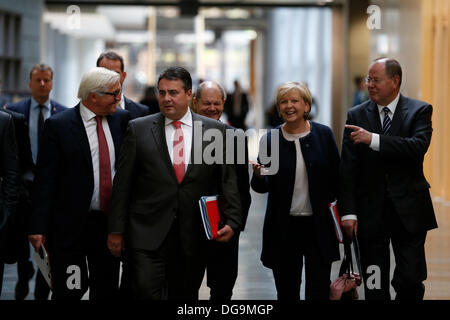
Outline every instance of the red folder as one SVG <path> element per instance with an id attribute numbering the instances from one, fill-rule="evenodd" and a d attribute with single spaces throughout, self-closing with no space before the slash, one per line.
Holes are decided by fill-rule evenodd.
<path id="1" fill-rule="evenodd" d="M 219 238 L 217 233 L 219 229 L 220 217 L 218 202 L 218 196 L 204 196 L 199 199 L 200 210 L 205 231 L 206 235 L 209 240 Z"/>
<path id="2" fill-rule="evenodd" d="M 343 233 L 341 227 L 340 219 L 337 206 L 337 201 L 335 201 L 329 204 L 329 208 L 333 222 L 334 230 L 335 228 L 336 237 L 339 243 L 343 243 Z"/>

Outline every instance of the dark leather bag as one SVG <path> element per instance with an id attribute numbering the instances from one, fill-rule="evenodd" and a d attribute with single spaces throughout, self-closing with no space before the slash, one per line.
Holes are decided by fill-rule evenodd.
<path id="1" fill-rule="evenodd" d="M 336 280 L 331 283 L 330 288 L 330 300 L 358 300 L 357 288 L 362 283 L 359 244 L 358 240 L 355 234 L 353 236 L 353 241 L 346 239 L 344 241 L 344 258 L 340 267 L 339 276 Z M 353 242 L 356 263 L 359 273 L 355 272 L 353 264 L 352 253 L 351 246 Z"/>

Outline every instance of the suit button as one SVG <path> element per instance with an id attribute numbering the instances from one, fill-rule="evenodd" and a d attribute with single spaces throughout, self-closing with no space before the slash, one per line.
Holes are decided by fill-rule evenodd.
<path id="1" fill-rule="evenodd" d="M 309 144 L 306 144 L 306 147 L 309 147 Z"/>

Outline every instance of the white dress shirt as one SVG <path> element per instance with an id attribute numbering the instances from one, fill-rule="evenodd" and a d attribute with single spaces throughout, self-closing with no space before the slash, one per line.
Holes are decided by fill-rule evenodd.
<path id="1" fill-rule="evenodd" d="M 100 179 L 99 166 L 99 150 L 97 130 L 97 123 L 95 118 L 96 114 L 91 111 L 80 102 L 80 112 L 89 142 L 93 167 L 94 187 L 90 208 L 90 210 L 100 210 L 100 204 L 99 183 Z M 107 141 L 109 152 L 111 167 L 111 177 L 114 178 L 115 172 L 115 151 L 114 144 L 108 123 L 106 116 L 103 116 L 102 123 L 103 130 Z"/>
<path id="2" fill-rule="evenodd" d="M 192 114 L 189 107 L 186 113 L 179 121 L 183 124 L 181 126 L 183 133 L 184 150 L 185 166 L 185 172 L 190 162 L 193 128 Z M 170 158 L 173 165 L 173 144 L 175 132 L 175 128 L 172 124 L 172 122 L 175 121 L 168 118 L 165 118 L 165 129 L 166 141 Z"/>
<path id="3" fill-rule="evenodd" d="M 375 151 L 379 151 L 380 147 L 380 139 L 379 134 L 373 133 L 372 132 L 372 137 L 371 144 L 368 146 Z M 392 121 L 394 113 L 396 109 L 399 100 L 400 94 L 399 92 L 398 94 L 394 100 L 389 104 L 385 107 L 388 107 L 390 111 L 389 114 L 388 114 L 391 120 Z M 386 106 L 377 105 L 379 112 L 380 120 L 382 125 L 385 115 L 383 108 Z"/>
<path id="4" fill-rule="evenodd" d="M 124 110 L 125 110 L 125 105 L 124 96 L 125 95 L 121 94 L 121 99 L 117 105 L 116 104 L 116 108 L 118 108 Z"/>

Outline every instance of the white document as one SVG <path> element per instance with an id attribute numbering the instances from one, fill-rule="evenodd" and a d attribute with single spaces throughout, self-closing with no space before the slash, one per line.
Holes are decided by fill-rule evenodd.
<path id="1" fill-rule="evenodd" d="M 44 246 L 45 245 L 41 245 L 39 252 L 35 252 L 35 261 L 38 267 L 45 279 L 51 290 L 52 287 L 51 282 L 52 284 L 51 276 L 51 272 L 49 260 L 47 251 Z"/>

